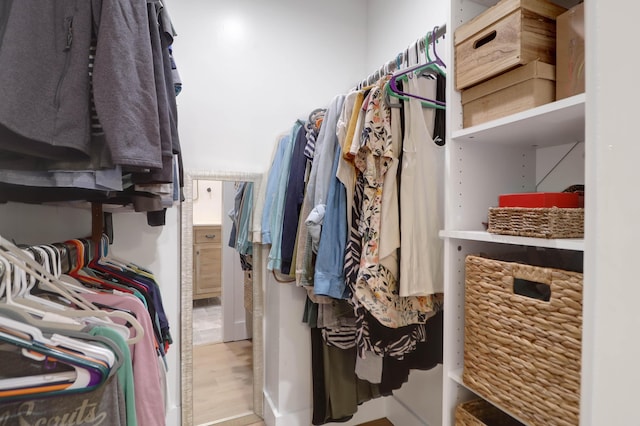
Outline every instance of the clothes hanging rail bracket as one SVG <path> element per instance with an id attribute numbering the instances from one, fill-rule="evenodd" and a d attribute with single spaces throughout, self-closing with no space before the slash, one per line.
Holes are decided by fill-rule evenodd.
<path id="1" fill-rule="evenodd" d="M 91 202 L 92 212 L 92 228 L 91 239 L 94 244 L 94 247 L 99 247 L 101 239 L 103 234 L 104 226 L 103 219 L 104 221 L 103 212 L 103 207 L 102 203 L 96 202 Z"/>

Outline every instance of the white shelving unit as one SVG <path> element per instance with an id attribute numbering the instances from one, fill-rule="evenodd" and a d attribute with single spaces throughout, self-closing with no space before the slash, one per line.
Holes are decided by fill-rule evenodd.
<path id="1" fill-rule="evenodd" d="M 447 90 L 447 115 L 448 137 L 447 141 L 446 212 L 445 229 L 439 233 L 445 242 L 445 283 L 443 393 L 443 426 L 454 426 L 454 412 L 457 404 L 475 396 L 465 387 L 462 381 L 464 332 L 464 274 L 465 258 L 468 254 L 481 252 L 491 254 L 505 253 L 521 247 L 535 247 L 585 252 L 584 239 L 540 239 L 489 234 L 485 229 L 489 207 L 497 205 L 499 193 L 535 192 L 540 176 L 536 176 L 536 162 L 538 150 L 572 143 L 585 141 L 585 122 L 586 98 L 583 94 L 564 99 L 513 115 L 468 128 L 462 128 L 462 108 L 460 102 L 460 93 L 454 89 L 454 63 L 449 68 L 450 77 Z M 449 57 L 453 59 L 453 34 L 458 27 L 498 1 L 487 0 L 451 0 L 448 41 Z M 579 1 L 556 1 L 562 6 L 571 7 Z M 584 175 L 584 163 L 577 174 Z"/>

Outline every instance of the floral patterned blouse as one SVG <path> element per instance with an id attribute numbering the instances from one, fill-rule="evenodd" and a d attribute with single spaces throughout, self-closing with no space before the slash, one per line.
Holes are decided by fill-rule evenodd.
<path id="1" fill-rule="evenodd" d="M 356 281 L 354 296 L 381 324 L 391 328 L 423 323 L 440 309 L 442 299 L 440 295 L 424 296 L 400 297 L 397 277 L 387 268 L 380 263 L 379 250 L 382 198 L 384 178 L 393 157 L 390 108 L 384 98 L 384 85 L 387 80 L 381 80 L 370 92 L 366 109 L 365 123 L 361 139 L 361 145 L 355 160 L 356 167 L 362 173 L 364 184 L 359 233 L 362 237 L 362 249 L 358 274 Z"/>

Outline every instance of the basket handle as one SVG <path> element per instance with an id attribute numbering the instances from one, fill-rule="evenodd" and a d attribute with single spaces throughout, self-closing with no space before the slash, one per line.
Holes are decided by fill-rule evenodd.
<path id="1" fill-rule="evenodd" d="M 541 283 L 551 285 L 552 281 L 552 269 L 536 266 L 526 264 L 514 263 L 512 266 L 512 274 L 514 278 L 517 278 Z"/>
<path id="2" fill-rule="evenodd" d="M 531 265 L 521 264 L 512 264 L 513 288 L 513 293 L 521 296 L 548 302 L 551 297 L 552 269 L 548 268 L 535 267 Z"/>

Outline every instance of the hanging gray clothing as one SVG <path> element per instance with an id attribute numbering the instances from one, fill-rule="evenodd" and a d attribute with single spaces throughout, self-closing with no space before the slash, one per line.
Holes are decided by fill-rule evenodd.
<path id="1" fill-rule="evenodd" d="M 12 1 L 11 6 L 0 9 L 0 22 L 2 38 L 0 42 L 0 143 L 0 149 L 19 154 L 55 159 L 86 159 L 89 152 L 89 111 L 88 74 L 89 48 L 91 37 L 91 1 L 63 0 L 52 2 L 32 0 Z"/>
<path id="2" fill-rule="evenodd" d="M 97 37 L 97 46 L 93 74 L 93 86 L 96 109 L 105 133 L 114 164 L 140 168 L 160 168 L 162 164 L 160 144 L 158 109 L 146 2 L 133 2 L 126 0 L 59 0 L 55 2 L 44 2 L 36 0 L 20 0 L 0 9 L 0 100 L 0 155 L 28 156 L 52 159 L 88 159 L 90 142 L 89 51 L 93 27 Z"/>

